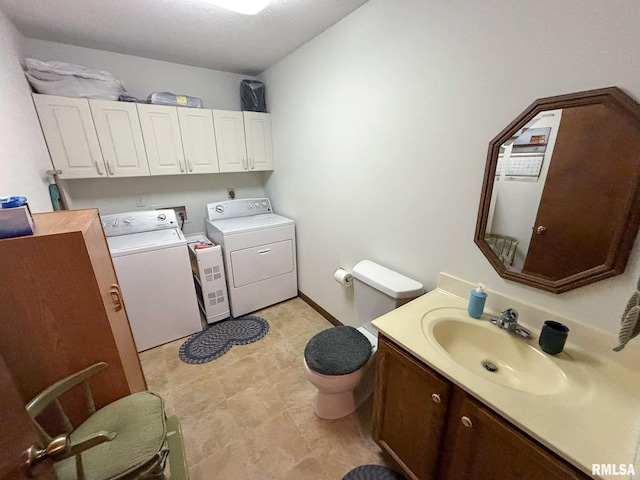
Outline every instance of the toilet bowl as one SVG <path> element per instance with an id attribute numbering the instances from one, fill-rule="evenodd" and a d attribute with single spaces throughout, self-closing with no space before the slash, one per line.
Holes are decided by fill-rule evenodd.
<path id="1" fill-rule="evenodd" d="M 375 375 L 375 353 L 377 349 L 377 332 L 371 325 L 372 320 L 423 294 L 424 290 L 423 285 L 418 282 L 368 260 L 357 263 L 352 272 L 354 280 L 354 296 L 361 326 L 357 328 L 347 326 L 335 327 L 320 332 L 310 339 L 305 349 L 303 360 L 305 376 L 318 390 L 314 405 L 314 410 L 317 416 L 324 419 L 339 419 L 352 413 L 372 394 Z"/>
<path id="2" fill-rule="evenodd" d="M 364 365 L 349 373 L 336 375 L 319 373 L 311 368 L 303 354 L 303 365 L 306 378 L 318 389 L 314 405 L 314 411 L 318 417 L 329 420 L 341 418 L 353 412 L 369 397 L 373 390 L 374 376 L 374 355 L 377 348 L 377 338 L 362 327 L 356 329 L 370 344 L 370 354 Z"/>

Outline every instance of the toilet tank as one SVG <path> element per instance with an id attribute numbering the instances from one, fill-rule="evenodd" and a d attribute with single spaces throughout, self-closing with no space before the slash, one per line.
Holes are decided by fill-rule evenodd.
<path id="1" fill-rule="evenodd" d="M 371 325 L 371 321 L 385 314 L 419 296 L 425 292 L 422 284 L 394 271 L 368 260 L 362 260 L 352 268 L 352 274 L 354 281 L 354 293 L 358 315 L 361 324 L 369 331 L 376 334 L 376 330 Z"/>

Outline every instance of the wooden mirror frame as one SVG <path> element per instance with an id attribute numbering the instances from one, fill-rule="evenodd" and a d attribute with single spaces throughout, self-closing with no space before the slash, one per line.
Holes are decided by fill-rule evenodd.
<path id="1" fill-rule="evenodd" d="M 556 280 L 552 280 L 527 273 L 509 270 L 485 240 L 499 151 L 501 147 L 538 114 L 544 111 L 597 104 L 603 104 L 628 117 L 636 124 L 640 132 L 640 104 L 617 87 L 600 89 L 539 99 L 534 102 L 490 142 L 485 170 L 474 241 L 500 276 L 506 279 L 558 294 L 623 273 L 633 246 L 640 224 L 640 179 L 636 180 L 635 190 L 624 214 L 625 221 L 618 225 L 614 239 L 610 245 L 605 263 L 576 274 Z M 638 152 L 638 161 L 640 164 L 640 152 Z"/>

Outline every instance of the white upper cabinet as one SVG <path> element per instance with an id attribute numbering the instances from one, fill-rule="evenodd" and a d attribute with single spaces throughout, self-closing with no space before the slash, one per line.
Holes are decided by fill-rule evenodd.
<path id="1" fill-rule="evenodd" d="M 67 179 L 78 178 L 122 177 L 229 172 L 267 171 L 274 169 L 271 133 L 271 122 L 269 113 L 216 110 L 133 103 L 94 99 L 73 98 L 39 94 L 32 95 L 54 167 L 62 172 L 59 177 Z"/>
<path id="2" fill-rule="evenodd" d="M 98 139 L 96 134 L 88 101 L 87 99 L 34 94 L 34 101 L 42 129 L 54 167 L 62 172 L 59 176 L 66 179 L 79 178 L 106 177 L 107 173 Z"/>
<path id="3" fill-rule="evenodd" d="M 90 99 L 89 104 L 106 167 L 107 175 L 114 177 L 148 176 L 150 172 L 141 131 L 136 105 L 132 103 Z"/>
<path id="4" fill-rule="evenodd" d="M 242 112 L 221 110 L 213 110 L 213 115 L 219 160 L 220 172 L 242 172 L 248 170 L 244 129 Z"/>
<path id="5" fill-rule="evenodd" d="M 186 169 L 188 173 L 215 173 L 219 172 L 217 147 L 214 129 L 213 115 L 212 110 L 192 108 L 178 108 L 177 110 L 182 140 L 182 144 L 186 165 Z"/>
<path id="6" fill-rule="evenodd" d="M 138 104 L 138 110 L 143 136 L 148 158 L 149 168 L 152 175 L 179 174 L 187 172 L 186 168 L 177 110 L 177 107 L 158 105 L 152 105 Z"/>
<path id="7" fill-rule="evenodd" d="M 252 112 L 243 112 L 246 143 L 248 169 L 251 171 L 264 171 L 273 170 L 274 166 L 273 157 L 271 125 L 270 115 L 268 113 Z"/>

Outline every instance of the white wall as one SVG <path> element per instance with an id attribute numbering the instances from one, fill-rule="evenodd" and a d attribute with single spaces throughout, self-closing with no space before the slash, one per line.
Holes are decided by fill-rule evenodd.
<path id="1" fill-rule="evenodd" d="M 162 91 L 202 98 L 205 108 L 235 110 L 240 110 L 240 81 L 245 78 L 254 79 L 255 77 L 189 66 L 81 47 L 32 39 L 23 38 L 22 50 L 25 56 L 47 61 L 63 61 L 108 71 L 123 82 L 128 93 L 137 98 L 144 100 L 153 92 Z"/>
<path id="2" fill-rule="evenodd" d="M 481 282 L 498 291 L 612 333 L 617 331 L 620 316 L 640 272 L 639 247 L 635 247 L 625 274 L 557 296 L 499 278 L 473 241 L 488 142 L 537 98 L 616 85 L 640 99 L 640 64 L 636 50 L 640 42 L 640 3 L 634 0 L 579 0 L 522 2 L 465 0 L 457 2 L 400 0 L 370 0 L 367 4 L 271 68 L 260 77 L 266 84 L 272 116 L 276 167 L 265 188 L 280 212 L 297 220 L 300 289 L 345 324 L 356 324 L 352 293 L 331 280 L 335 268 L 349 268 L 362 259 L 371 259 L 423 282 L 429 290 L 435 287 L 440 270 L 474 282 Z"/>
<path id="3" fill-rule="evenodd" d="M 68 180 L 61 182 L 73 208 L 98 208 L 102 214 L 120 213 L 130 211 L 151 209 L 158 205 L 185 206 L 188 218 L 185 222 L 183 230 L 186 234 L 206 231 L 205 223 L 207 203 L 227 200 L 227 187 L 235 187 L 237 198 L 261 197 L 265 195 L 263 177 L 258 173 L 224 173 L 194 175 L 100 179 L 88 179 Z M 136 203 L 137 197 L 142 197 L 143 206 L 138 207 Z"/>
<path id="4" fill-rule="evenodd" d="M 29 87 L 20 65 L 20 35 L 4 14 L 0 11 L 0 89 L 2 105 L 0 109 L 0 196 L 22 195 L 27 197 L 32 212 L 50 211 L 52 207 L 48 191 L 49 182 L 45 172 L 52 167 L 44 140 L 38 122 Z"/>
<path id="5" fill-rule="evenodd" d="M 156 205 L 186 205 L 188 219 L 183 229 L 187 233 L 205 231 L 206 204 L 227 199 L 227 187 L 234 187 L 238 198 L 265 196 L 263 174 L 254 172 L 238 174 L 208 174 L 183 176 L 179 175 L 114 179 L 67 180 L 60 182 L 72 208 L 85 208 L 96 207 L 104 214 L 152 208 Z M 23 39 L 23 52 L 25 56 L 47 61 L 53 60 L 69 62 L 109 71 L 123 82 L 129 94 L 144 100 L 153 91 L 165 91 L 199 97 L 203 100 L 205 108 L 240 110 L 240 83 L 242 79 L 252 77 L 97 50 L 31 39 Z M 143 207 L 137 205 L 135 197 L 142 197 Z"/>

